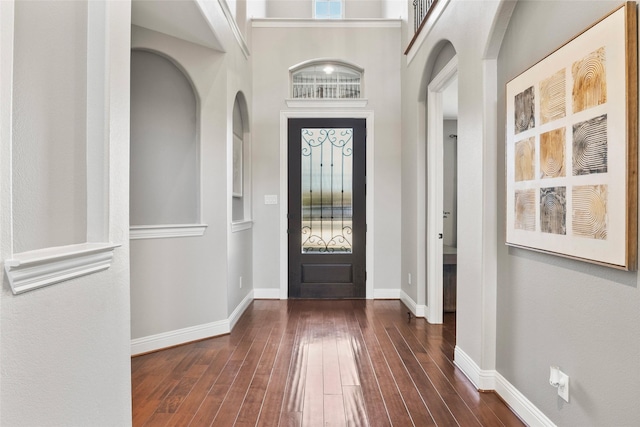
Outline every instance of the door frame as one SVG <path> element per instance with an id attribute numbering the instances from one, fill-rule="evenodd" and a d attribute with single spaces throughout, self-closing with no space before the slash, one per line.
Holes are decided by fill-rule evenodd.
<path id="1" fill-rule="evenodd" d="M 366 141 L 367 146 L 366 157 L 367 183 L 366 210 L 367 225 L 366 248 L 366 269 L 367 273 L 366 286 L 366 299 L 374 299 L 374 280 L 375 276 L 374 269 L 374 188 L 374 111 L 342 111 L 326 110 L 308 111 L 281 111 L 280 116 L 280 217 L 279 225 L 280 245 L 280 299 L 288 299 L 288 237 L 287 233 L 288 223 L 287 215 L 288 211 L 288 138 L 288 118 L 307 118 L 366 118 L 366 128 L 367 132 Z"/>
<path id="2" fill-rule="evenodd" d="M 426 277 L 426 289 L 427 301 L 425 313 L 428 322 L 434 324 L 443 324 L 443 241 L 439 236 L 443 231 L 443 119 L 443 108 L 442 93 L 453 81 L 457 76 L 459 63 L 455 55 L 432 80 L 428 85 L 427 96 L 427 122 L 426 161 L 423 156 L 419 156 L 419 162 L 426 162 L 426 168 L 427 187 L 426 196 L 426 203 L 418 203 L 420 207 L 426 206 L 419 215 L 418 221 L 426 221 L 426 255 L 418 253 L 419 265 L 424 265 L 420 260 L 426 260 L 426 271 L 418 277 Z M 422 244 L 418 248 L 425 248 Z"/>

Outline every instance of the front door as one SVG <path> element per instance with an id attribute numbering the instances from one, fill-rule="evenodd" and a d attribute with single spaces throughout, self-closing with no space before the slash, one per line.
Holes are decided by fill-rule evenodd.
<path id="1" fill-rule="evenodd" d="M 288 207 L 288 234 L 289 298 L 365 298 L 366 290 L 366 119 L 341 119 L 288 119 L 288 178 L 289 184 Z"/>

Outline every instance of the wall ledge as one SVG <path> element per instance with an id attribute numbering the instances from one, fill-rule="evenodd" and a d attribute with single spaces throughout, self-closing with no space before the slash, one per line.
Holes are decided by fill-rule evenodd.
<path id="1" fill-rule="evenodd" d="M 12 292 L 16 295 L 107 269 L 111 266 L 114 249 L 121 245 L 109 243 L 84 243 L 43 249 L 14 254 L 10 259 L 5 260 L 5 269 Z"/>
<path id="2" fill-rule="evenodd" d="M 180 237 L 196 237 L 203 236 L 208 226 L 207 224 L 170 224 L 168 225 L 140 226 L 130 226 L 130 240 L 147 239 L 171 238 Z"/>
<path id="3" fill-rule="evenodd" d="M 459 346 L 455 347 L 454 363 L 473 384 L 478 389 L 484 391 L 495 391 L 506 403 L 515 414 L 528 425 L 532 426 L 551 427 L 557 426 L 552 421 L 496 370 L 482 370 Z M 556 392 L 550 389 L 550 392 Z"/>
<path id="4" fill-rule="evenodd" d="M 368 99 L 364 98 L 352 99 L 315 99 L 311 98 L 303 99 L 293 99 L 289 98 L 285 100 L 288 107 L 291 108 L 362 108 L 368 106 Z"/>
<path id="5" fill-rule="evenodd" d="M 255 28 L 402 28 L 402 19 L 373 18 L 369 19 L 328 19 L 296 18 L 254 18 L 251 25 Z"/>
<path id="6" fill-rule="evenodd" d="M 242 221 L 235 221 L 231 223 L 231 229 L 232 233 L 234 233 L 252 229 L 253 225 L 253 221 L 251 220 L 246 220 Z"/>

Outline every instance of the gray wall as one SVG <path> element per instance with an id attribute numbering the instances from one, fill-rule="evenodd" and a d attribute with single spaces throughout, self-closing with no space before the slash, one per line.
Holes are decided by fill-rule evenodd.
<path id="1" fill-rule="evenodd" d="M 204 330 L 215 330 L 225 323 L 252 290 L 251 253 L 252 230 L 231 233 L 232 213 L 231 175 L 233 124 L 233 108 L 237 94 L 242 91 L 246 99 L 251 100 L 251 76 L 248 64 L 231 32 L 220 32 L 228 52 L 223 53 L 135 25 L 132 29 L 132 48 L 155 50 L 172 59 L 187 74 L 199 98 L 200 118 L 198 130 L 200 139 L 199 177 L 202 211 L 201 222 L 208 225 L 204 236 L 137 240 L 131 242 L 131 335 L 133 339 L 166 334 L 192 327 L 200 327 Z M 245 219 L 249 219 L 250 211 L 245 203 Z M 243 277 L 243 287 L 239 287 L 239 276 Z"/>
<path id="2" fill-rule="evenodd" d="M 443 210 L 449 214 L 444 214 L 443 223 L 443 244 L 454 247 L 457 247 L 457 139 L 449 137 L 452 134 L 457 134 L 457 120 L 444 120 L 443 127 Z"/>
<path id="3" fill-rule="evenodd" d="M 640 423 L 640 295 L 638 287 L 638 274 L 625 272 L 499 245 L 497 370 L 556 424 L 567 426 L 634 426 Z M 517 3 L 499 55 L 498 101 L 505 99 L 504 87 L 506 83 L 613 9 L 617 3 L 605 1 L 559 1 L 549 2 L 525 1 Z M 498 157 L 499 230 L 498 241 L 504 242 L 505 219 L 504 214 L 504 135 L 500 134 Z M 570 378 L 570 403 L 564 403 L 548 383 L 550 365 L 558 365 Z M 505 104 L 499 101 L 499 129 L 504 129 Z"/>
<path id="4" fill-rule="evenodd" d="M 425 200 L 425 192 L 419 194 L 419 182 L 425 179 L 425 170 L 420 170 L 418 159 L 426 157 L 426 94 L 436 59 L 448 40 L 456 50 L 458 61 L 458 202 L 457 323 L 457 352 L 466 354 L 481 370 L 493 370 L 495 366 L 494 322 L 496 250 L 496 178 L 495 95 L 495 77 L 491 77 L 492 61 L 485 61 L 485 55 L 494 33 L 502 25 L 497 18 L 502 4 L 496 2 L 462 2 L 450 1 L 422 44 L 418 43 L 406 58 L 402 79 L 402 278 L 409 274 L 418 279 L 409 284 L 403 281 L 402 290 L 420 306 L 426 303 L 426 280 L 417 274 L 426 261 L 416 256 L 424 246 L 426 237 L 426 219 L 418 219 L 419 203 Z"/>
<path id="5" fill-rule="evenodd" d="M 253 289 L 253 229 L 244 229 L 237 231 L 232 231 L 229 236 L 229 249 L 228 310 L 230 315 L 236 310 Z M 252 221 L 252 152 L 250 125 L 250 119 L 247 102 L 243 93 L 238 93 L 234 100 L 232 133 L 234 137 L 241 135 L 243 139 L 243 194 L 242 198 L 232 198 L 232 221 Z"/>
<path id="6" fill-rule="evenodd" d="M 401 57 L 400 28 L 254 28 L 253 63 L 254 71 L 253 89 L 259 96 L 254 101 L 252 126 L 254 201 L 254 286 L 261 289 L 280 289 L 279 224 L 279 206 L 264 204 L 264 196 L 278 194 L 281 204 L 287 194 L 280 194 L 280 111 L 289 109 L 284 100 L 289 97 L 289 67 L 310 59 L 323 58 L 335 58 L 354 63 L 364 68 L 364 90 L 369 102 L 367 106 L 356 110 L 374 111 L 375 117 L 375 164 L 374 187 L 369 189 L 374 198 L 375 229 L 373 233 L 375 249 L 375 282 L 376 289 L 398 289 L 400 276 L 400 154 L 400 63 Z M 345 111 L 349 109 L 337 107 L 333 110 Z"/>
<path id="7" fill-rule="evenodd" d="M 192 224 L 199 223 L 199 202 L 198 125 L 198 103 L 193 88 L 185 75 L 169 60 L 153 52 L 133 50 L 131 62 L 131 130 L 130 225 Z"/>
<path id="8" fill-rule="evenodd" d="M 132 47 L 154 50 L 170 57 L 188 73 L 195 89 L 200 96 L 200 127 L 201 175 L 197 176 L 202 185 L 202 222 L 208 225 L 204 236 L 140 240 L 131 241 L 131 323 L 133 339 L 169 332 L 193 326 L 210 324 L 227 318 L 227 230 L 229 221 L 226 210 L 227 192 L 227 123 L 225 99 L 226 89 L 224 54 L 204 47 L 149 30 L 134 26 L 132 30 Z"/>
<path id="9" fill-rule="evenodd" d="M 16 3 L 15 13 L 14 98 L 13 134 L 14 138 L 13 169 L 14 251 L 19 252 L 85 242 L 87 226 L 86 174 L 87 66 L 87 4 L 83 2 L 66 2 L 58 3 L 21 1 Z M 58 49 L 67 45 L 70 49 Z"/>

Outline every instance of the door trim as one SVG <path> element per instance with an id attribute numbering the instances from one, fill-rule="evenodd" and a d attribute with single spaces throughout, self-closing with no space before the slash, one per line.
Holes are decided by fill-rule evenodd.
<path id="1" fill-rule="evenodd" d="M 281 111 L 280 116 L 280 218 L 279 226 L 280 244 L 280 299 L 288 299 L 288 243 L 287 234 L 288 222 L 287 218 L 288 208 L 288 149 L 288 118 L 362 118 L 366 119 L 367 138 L 366 142 L 367 146 L 366 157 L 367 179 L 366 215 L 367 221 L 366 254 L 366 267 L 367 271 L 366 290 L 366 300 L 374 298 L 374 233 L 374 175 L 374 111 L 326 111 Z"/>
<path id="2" fill-rule="evenodd" d="M 427 258 L 422 254 L 418 253 L 418 260 L 427 260 L 426 272 L 419 274 L 419 278 L 426 277 L 426 288 L 427 300 L 426 317 L 428 322 L 434 324 L 443 324 L 443 254 L 442 239 L 438 238 L 443 231 L 443 118 L 442 93 L 449 85 L 457 75 L 458 56 L 454 56 L 434 78 L 428 86 L 427 99 L 427 145 L 426 149 L 427 179 L 426 203 L 418 203 L 419 209 L 428 206 L 425 213 L 419 212 L 419 221 L 426 221 L 426 242 Z M 419 155 L 419 161 L 424 162 L 424 156 Z M 425 247 L 419 244 L 419 248 Z"/>

